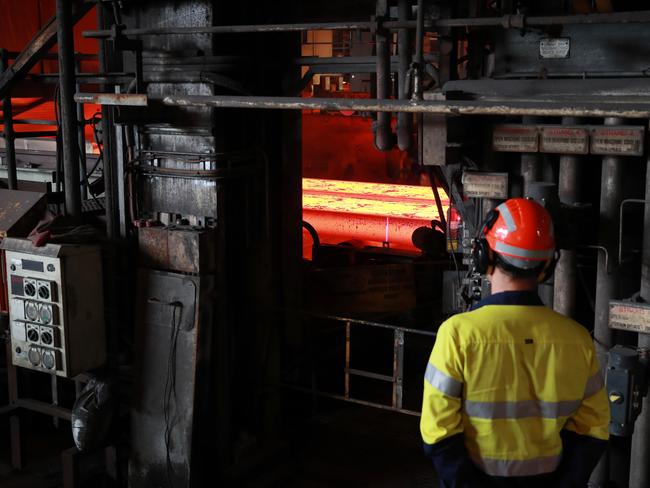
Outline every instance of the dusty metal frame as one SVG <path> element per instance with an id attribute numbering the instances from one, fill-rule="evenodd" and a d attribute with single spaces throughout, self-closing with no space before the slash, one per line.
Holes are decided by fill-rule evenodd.
<path id="1" fill-rule="evenodd" d="M 316 390 L 312 382 L 311 389 L 288 384 L 281 385 L 287 388 L 311 394 L 317 396 L 329 398 L 413 416 L 420 416 L 419 412 L 403 408 L 404 379 L 403 374 L 405 343 L 405 334 L 412 334 L 435 338 L 436 332 L 397 326 L 383 323 L 337 316 L 311 313 L 302 314 L 314 318 L 343 323 L 345 332 L 344 395 Z M 351 351 L 351 336 L 352 326 L 362 326 L 393 331 L 393 340 L 392 375 L 386 375 L 350 367 Z M 354 398 L 351 394 L 351 376 L 363 377 L 390 383 L 392 387 L 392 396 L 390 405 Z"/>

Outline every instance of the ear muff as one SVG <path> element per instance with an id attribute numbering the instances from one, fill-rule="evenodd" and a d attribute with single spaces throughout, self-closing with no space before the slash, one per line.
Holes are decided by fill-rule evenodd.
<path id="1" fill-rule="evenodd" d="M 538 283 L 542 283 L 546 281 L 551 278 L 553 274 L 560 256 L 559 252 L 560 251 L 556 250 L 552 258 L 547 261 L 544 267 L 538 277 Z"/>
<path id="2" fill-rule="evenodd" d="M 474 271 L 480 274 L 490 274 L 494 265 L 494 261 L 492 251 L 489 247 L 486 239 L 482 237 L 474 239 L 472 250 L 472 263 Z"/>
<path id="3" fill-rule="evenodd" d="M 499 213 L 497 210 L 493 209 L 486 216 L 486 217 L 482 223 L 477 236 L 473 242 L 471 256 L 472 260 L 472 264 L 474 271 L 480 274 L 490 274 L 494 266 L 494 262 L 493 253 L 485 237 L 485 232 L 491 228 L 497 220 Z"/>

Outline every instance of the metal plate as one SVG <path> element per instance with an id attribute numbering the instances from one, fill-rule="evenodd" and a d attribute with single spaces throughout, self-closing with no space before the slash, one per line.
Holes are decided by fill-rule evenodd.
<path id="1" fill-rule="evenodd" d="M 577 154 L 587 154 L 589 151 L 589 132 L 587 128 L 581 127 L 555 126 L 542 126 L 540 129 L 540 151 L 546 153 Z"/>
<path id="2" fill-rule="evenodd" d="M 493 150 L 503 152 L 537 152 L 539 147 L 539 140 L 537 127 L 533 126 L 511 125 L 496 125 L 493 130 Z"/>
<path id="3" fill-rule="evenodd" d="M 465 196 L 475 198 L 487 198 L 506 199 L 508 196 L 508 173 L 469 172 L 463 172 L 462 179 L 463 189 Z"/>
<path id="4" fill-rule="evenodd" d="M 40 193 L 12 190 L 0 190 L 0 238 L 4 237 L 13 236 L 21 237 L 27 235 L 33 228 L 41 217 L 45 209 L 45 194 Z"/>
<path id="5" fill-rule="evenodd" d="M 571 42 L 570 38 L 566 37 L 560 38 L 544 38 L 539 41 L 539 55 L 540 59 L 564 59 L 569 58 Z"/>
<path id="6" fill-rule="evenodd" d="M 650 333 L 650 304 L 618 301 L 610 301 L 609 308 L 609 327 L 614 329 L 634 331 L 644 333 Z"/>
<path id="7" fill-rule="evenodd" d="M 593 128 L 591 136 L 591 153 L 601 155 L 615 155 L 638 156 L 643 155 L 644 143 L 644 127 L 640 126 L 612 126 L 608 127 Z"/>

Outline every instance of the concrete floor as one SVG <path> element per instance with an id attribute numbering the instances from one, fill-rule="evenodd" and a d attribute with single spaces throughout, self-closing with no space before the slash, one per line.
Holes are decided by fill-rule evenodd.
<path id="1" fill-rule="evenodd" d="M 293 478 L 290 486 L 310 488 L 340 487 L 407 488 L 434 488 L 438 486 L 432 466 L 423 455 L 418 427 L 419 418 L 350 404 L 342 404 L 340 409 L 330 413 L 314 417 L 303 429 L 304 440 L 294 439 L 292 463 L 294 467 Z"/>
<path id="2" fill-rule="evenodd" d="M 338 402 L 334 402 L 327 410 L 293 426 L 291 437 L 281 450 L 276 452 L 256 475 L 230 486 L 240 488 L 348 488 L 434 488 L 438 487 L 433 469 L 422 453 L 418 427 L 418 418 L 376 409 Z M 62 486 L 60 451 L 71 445 L 69 425 L 64 422 L 59 429 L 47 425 L 47 435 L 26 434 L 25 445 L 26 470 L 14 473 L 9 464 L 8 434 L 5 428 L 0 429 L 3 441 L 0 445 L 0 488 L 53 488 Z M 91 482 L 85 486 L 106 487 L 100 479 L 99 484 Z"/>

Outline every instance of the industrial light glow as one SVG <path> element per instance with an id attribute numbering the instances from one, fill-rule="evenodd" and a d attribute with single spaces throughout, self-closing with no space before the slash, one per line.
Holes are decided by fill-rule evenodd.
<path id="1" fill-rule="evenodd" d="M 432 190 L 428 187 L 408 185 L 372 183 L 303 178 L 303 218 L 315 227 L 322 242 L 332 244 L 348 241 L 360 242 L 366 245 L 378 245 L 405 250 L 415 250 L 410 238 L 414 230 L 422 226 L 431 226 L 431 220 L 440 219 Z M 439 188 L 444 211 L 448 209 L 449 201 L 444 191 Z"/>

